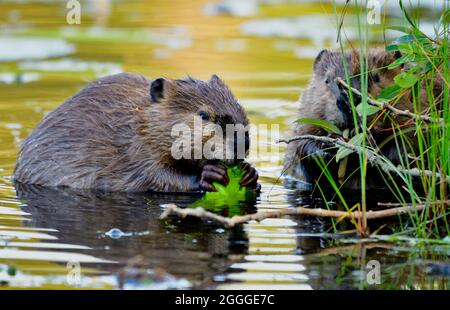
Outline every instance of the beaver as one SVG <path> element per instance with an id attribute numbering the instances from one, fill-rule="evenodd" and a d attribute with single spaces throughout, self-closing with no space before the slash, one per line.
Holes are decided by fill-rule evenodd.
<path id="1" fill-rule="evenodd" d="M 361 90 L 360 74 L 360 54 L 351 50 L 344 53 L 324 50 L 319 53 L 314 62 L 311 82 L 300 98 L 298 117 L 303 118 L 323 119 L 334 124 L 341 130 L 354 129 L 354 121 L 348 94 L 336 81 L 338 77 L 344 80 L 346 71 L 350 77 L 350 85 L 357 90 Z M 304 139 L 289 143 L 284 162 L 284 172 L 295 180 L 299 180 L 311 184 L 330 185 L 316 159 L 322 158 L 332 176 L 337 180 L 339 166 L 334 159 L 336 152 L 334 145 L 310 139 Z M 405 135 L 409 141 L 405 146 L 399 147 L 392 138 L 389 142 L 380 143 L 392 135 L 392 126 L 393 122 L 414 126 L 414 122 L 404 117 L 390 115 L 389 118 L 385 117 L 375 120 L 373 116 L 368 116 L 366 124 L 372 124 L 368 137 L 372 144 L 395 165 L 401 164 L 401 157 L 413 152 L 417 152 L 417 142 L 414 132 Z M 371 48 L 366 55 L 368 75 L 368 92 L 370 96 L 377 97 L 383 89 L 394 84 L 394 77 L 405 69 L 403 65 L 393 68 L 387 67 L 403 55 L 398 52 L 388 52 L 381 48 Z M 347 163 L 347 177 L 342 187 L 349 189 L 360 189 L 360 173 L 353 173 L 359 169 L 358 154 L 351 154 Z M 305 135 L 332 136 L 323 129 L 311 124 L 297 123 L 293 129 L 293 136 Z M 376 189 L 385 188 L 385 178 L 379 170 L 373 167 L 369 167 L 366 187 Z M 397 109 L 414 111 L 412 93 L 407 93 L 396 102 Z M 420 94 L 420 108 L 423 112 L 428 106 L 429 98 L 424 86 Z M 436 79 L 434 86 L 435 90 L 434 98 L 442 97 L 442 81 Z M 354 94 L 354 105 L 360 104 L 361 98 Z"/>
<path id="2" fill-rule="evenodd" d="M 255 168 L 236 156 L 229 159 L 205 157 L 201 151 L 200 157 L 176 158 L 172 155 L 172 146 L 177 138 L 170 133 L 175 125 L 188 125 L 190 129 L 198 121 L 202 129 L 209 124 L 224 127 L 229 124 L 241 124 L 244 132 L 246 154 L 249 147 L 248 120 L 245 111 L 235 98 L 231 91 L 218 76 L 213 75 L 208 82 L 189 78 L 174 80 L 163 78 L 149 79 L 141 75 L 129 73 L 122 73 L 101 78 L 89 84 L 50 113 L 41 121 L 21 146 L 13 178 L 16 182 L 56 187 L 61 186 L 109 191 L 142 192 L 146 191 L 167 192 L 181 192 L 214 191 L 213 181 L 226 185 L 228 181 L 224 164 L 239 164 L 247 171 L 240 184 L 255 189 L 259 189 L 258 176 Z M 192 151 L 202 148 L 205 141 L 212 136 L 205 134 L 201 138 L 200 145 L 192 143 Z M 228 145 L 232 140 L 236 144 L 238 140 L 227 136 L 223 143 Z"/>

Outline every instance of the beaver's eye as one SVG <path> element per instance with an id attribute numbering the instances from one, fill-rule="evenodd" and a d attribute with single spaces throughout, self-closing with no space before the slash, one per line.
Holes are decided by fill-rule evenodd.
<path id="1" fill-rule="evenodd" d="M 202 118 L 200 119 L 207 121 L 205 120 L 209 120 L 209 116 L 207 112 L 202 111 L 197 114 Z"/>
<path id="2" fill-rule="evenodd" d="M 373 76 L 373 80 L 375 83 L 379 83 L 380 82 L 380 78 L 379 74 L 374 74 Z"/>

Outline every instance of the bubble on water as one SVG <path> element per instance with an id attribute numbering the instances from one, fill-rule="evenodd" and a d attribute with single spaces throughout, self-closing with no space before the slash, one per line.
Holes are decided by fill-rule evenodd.
<path id="1" fill-rule="evenodd" d="M 227 279 L 225 275 L 221 274 L 217 275 L 215 275 L 213 279 L 214 279 L 215 282 L 223 282 Z"/>
<path id="2" fill-rule="evenodd" d="M 122 237 L 128 235 L 118 228 L 113 228 L 104 234 L 107 236 L 113 239 L 118 239 Z"/>
<path id="3" fill-rule="evenodd" d="M 149 235 L 150 233 L 149 231 L 135 232 L 124 232 L 118 228 L 113 228 L 108 231 L 109 232 L 104 233 L 104 235 L 109 237 L 113 239 L 118 239 L 122 237 L 139 236 Z"/>

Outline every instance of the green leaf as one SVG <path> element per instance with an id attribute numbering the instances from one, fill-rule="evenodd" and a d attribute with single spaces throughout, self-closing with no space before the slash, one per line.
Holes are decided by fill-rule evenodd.
<path id="1" fill-rule="evenodd" d="M 396 84 L 393 84 L 383 89 L 379 95 L 378 95 L 377 99 L 380 100 L 384 99 L 385 100 L 390 100 L 395 97 L 399 93 L 402 88 Z"/>
<path id="2" fill-rule="evenodd" d="M 391 70 L 402 65 L 406 62 L 406 58 L 405 57 L 401 57 L 397 59 L 393 62 L 388 65 L 388 69 Z"/>
<path id="3" fill-rule="evenodd" d="M 338 162 L 342 159 L 347 157 L 349 155 L 353 153 L 354 151 L 351 150 L 342 146 L 339 146 L 336 155 L 336 162 Z"/>
<path id="4" fill-rule="evenodd" d="M 356 107 L 356 111 L 361 115 L 365 115 L 363 114 L 364 110 L 362 109 L 365 109 L 367 117 L 368 116 L 375 114 L 381 110 L 376 106 L 370 105 L 366 102 L 364 105 L 363 103 L 360 104 Z"/>
<path id="5" fill-rule="evenodd" d="M 399 26 L 389 26 L 391 27 L 387 27 L 387 29 L 396 31 L 406 33 L 408 34 L 411 33 L 411 29 L 409 27 Z"/>
<path id="6" fill-rule="evenodd" d="M 338 150 L 336 154 L 336 162 L 338 162 L 342 159 L 353 153 L 354 151 L 342 146 L 338 146 Z M 351 144 L 360 146 L 363 140 L 364 135 L 362 134 L 364 133 L 360 133 L 351 138 L 348 143 Z"/>
<path id="7" fill-rule="evenodd" d="M 16 267 L 12 265 L 9 265 L 7 269 L 7 274 L 10 276 L 15 276 L 17 272 Z"/>
<path id="8" fill-rule="evenodd" d="M 418 41 L 420 42 L 428 40 L 422 33 L 419 32 L 415 34 L 410 34 L 402 36 L 396 39 L 394 43 L 400 44 L 398 43 L 407 44 L 415 43 Z"/>
<path id="9" fill-rule="evenodd" d="M 338 171 L 338 179 L 340 184 L 343 184 L 345 180 L 346 171 L 347 169 L 348 157 L 346 157 L 342 160 L 340 161 Z"/>
<path id="10" fill-rule="evenodd" d="M 393 52 L 398 50 L 398 45 L 396 44 L 389 44 L 391 45 L 387 45 L 385 48 L 386 52 Z"/>
<path id="11" fill-rule="evenodd" d="M 416 24 L 411 18 L 408 14 L 407 10 L 404 8 L 402 0 L 399 0 L 399 5 L 404 17 L 408 22 L 411 26 L 413 31 L 414 30 L 417 30 L 418 28 Z"/>
<path id="12" fill-rule="evenodd" d="M 397 85 L 403 88 L 409 88 L 413 86 L 418 82 L 419 78 L 419 76 L 410 72 L 404 72 L 400 74 L 396 76 L 395 76 L 394 80 Z"/>
<path id="13" fill-rule="evenodd" d="M 414 53 L 414 50 L 412 44 L 408 43 L 402 43 L 398 44 L 398 49 L 404 57 L 408 55 L 410 55 Z"/>
<path id="14" fill-rule="evenodd" d="M 410 34 L 406 35 L 400 37 L 395 40 L 395 43 L 410 43 L 415 42 L 416 39 L 414 35 Z"/>
<path id="15" fill-rule="evenodd" d="M 423 72 L 426 73 L 427 73 L 433 69 L 433 64 L 431 62 L 427 61 L 424 67 Z"/>
<path id="16" fill-rule="evenodd" d="M 249 190 L 245 186 L 241 186 L 240 183 L 246 172 L 240 168 L 237 164 L 236 166 L 227 167 L 227 174 L 230 182 L 225 186 L 216 182 L 212 182 L 216 190 L 215 192 L 206 192 L 202 198 L 190 205 L 191 208 L 201 207 L 217 213 L 222 212 L 226 209 L 228 216 L 232 216 L 240 214 L 240 208 L 241 202 L 256 198 L 254 192 Z"/>
<path id="17" fill-rule="evenodd" d="M 322 119 L 306 118 L 301 118 L 296 121 L 299 123 L 301 123 L 313 125 L 321 128 L 329 132 L 337 134 L 341 134 L 341 131 L 337 126 L 330 122 Z"/>

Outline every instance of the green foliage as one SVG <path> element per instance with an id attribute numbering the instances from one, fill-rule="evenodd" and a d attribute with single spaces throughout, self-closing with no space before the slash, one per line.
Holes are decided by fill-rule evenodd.
<path id="1" fill-rule="evenodd" d="M 392 99 L 396 96 L 398 95 L 402 88 L 396 84 L 393 84 L 383 89 L 377 98 L 379 100 L 386 100 L 388 101 Z"/>
<path id="2" fill-rule="evenodd" d="M 297 120 L 298 123 L 302 123 L 311 125 L 319 127 L 327 131 L 328 132 L 336 134 L 342 134 L 341 130 L 335 125 L 332 123 L 322 119 L 306 118 L 301 118 Z"/>
<path id="3" fill-rule="evenodd" d="M 429 208 L 423 212 L 411 212 L 405 222 L 400 224 L 400 233 L 422 238 L 439 238 L 449 235 L 450 231 L 448 205 L 436 201 L 447 201 L 449 184 L 437 175 L 450 176 L 450 109 L 450 68 L 449 23 L 450 13 L 448 4 L 446 4 L 439 23 L 435 25 L 434 35 L 424 33 L 420 28 L 420 22 L 416 15 L 412 16 L 403 2 L 408 2 L 400 0 L 399 6 L 403 14 L 403 25 L 387 28 L 401 33 L 397 39 L 385 47 L 386 51 L 396 53 L 397 59 L 386 68 L 378 68 L 382 70 L 391 70 L 395 69 L 399 71 L 392 85 L 385 87 L 377 97 L 377 101 L 384 102 L 401 109 L 407 109 L 412 113 L 412 117 L 396 117 L 389 109 L 381 110 L 368 104 L 366 99 L 370 96 L 369 64 L 364 56 L 368 49 L 367 30 L 368 25 L 363 26 L 362 18 L 365 12 L 362 4 L 356 4 L 359 38 L 360 69 L 359 77 L 362 103 L 356 106 L 351 96 L 350 101 L 354 116 L 355 136 L 348 142 L 364 150 L 359 153 L 361 182 L 361 211 L 366 213 L 366 180 L 371 177 L 367 173 L 367 153 L 386 164 L 392 173 L 384 171 L 383 177 L 387 187 L 400 203 L 427 204 Z M 382 129 L 392 133 L 382 142 L 370 138 L 372 129 L 381 121 L 389 122 L 390 128 Z M 339 147 L 335 159 L 340 164 L 339 181 L 344 180 L 341 171 L 345 172 L 346 163 L 344 159 L 354 151 Z M 399 163 L 393 163 L 381 152 L 388 142 L 396 148 L 399 155 Z M 346 205 L 340 189 L 326 170 L 327 163 L 322 162 L 323 174 L 330 182 L 341 202 Z M 443 92 L 435 98 L 436 83 L 442 84 Z M 412 169 L 418 173 L 419 177 L 412 177 L 408 172 Z M 423 114 L 432 120 L 440 119 L 439 122 L 423 120 Z M 345 71 L 345 79 L 351 79 L 349 72 Z M 410 106 L 397 105 L 402 100 L 402 104 L 408 102 Z M 341 51 L 345 50 L 343 42 L 340 40 Z"/>
<path id="4" fill-rule="evenodd" d="M 15 276 L 17 272 L 17 270 L 15 266 L 11 265 L 9 265 L 7 269 L 7 274 L 10 276 Z"/>
<path id="5" fill-rule="evenodd" d="M 240 183 L 246 172 L 237 165 L 235 166 L 227 167 L 227 174 L 230 182 L 225 186 L 216 182 L 212 182 L 216 190 L 215 192 L 206 192 L 203 197 L 190 206 L 195 208 L 200 206 L 208 210 L 218 213 L 222 213 L 226 210 L 229 216 L 237 215 L 241 213 L 240 210 L 241 203 L 251 200 L 255 198 L 255 193 L 247 188 L 246 186 L 241 186 Z"/>
<path id="6" fill-rule="evenodd" d="M 376 106 L 370 105 L 366 102 L 364 103 L 362 103 L 357 106 L 356 107 L 356 111 L 360 114 L 358 115 L 363 115 L 364 109 L 365 111 L 365 115 L 369 116 L 375 114 L 379 112 L 381 110 Z"/>
<path id="7" fill-rule="evenodd" d="M 336 162 L 338 162 L 349 155 L 353 153 L 355 151 L 353 151 L 348 148 L 344 148 L 346 147 L 339 146 L 336 155 Z M 350 139 L 348 143 L 357 146 L 361 146 L 363 141 L 364 136 L 363 133 L 358 133 L 360 134 L 357 134 Z"/>
<path id="8" fill-rule="evenodd" d="M 227 174 L 229 178 L 229 182 L 226 187 L 219 183 L 215 182 L 213 184 L 217 192 L 207 192 L 205 195 L 205 199 L 208 200 L 213 201 L 218 204 L 224 204 L 222 205 L 230 204 L 230 202 L 237 202 L 246 200 L 247 192 L 247 188 L 242 186 L 239 184 L 246 172 L 242 170 L 239 166 L 227 167 Z"/>
<path id="9" fill-rule="evenodd" d="M 414 86 L 419 80 L 419 76 L 410 72 L 405 72 L 401 73 L 394 78 L 395 84 L 402 88 L 410 88 Z"/>

